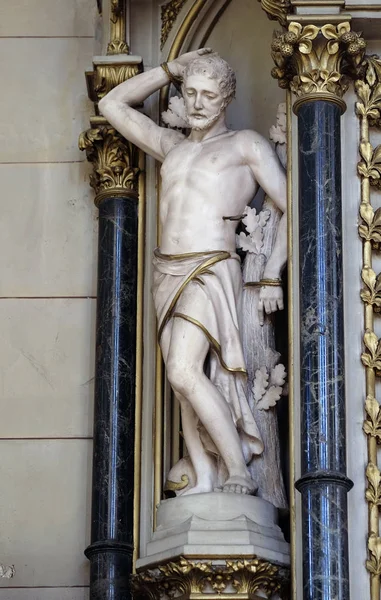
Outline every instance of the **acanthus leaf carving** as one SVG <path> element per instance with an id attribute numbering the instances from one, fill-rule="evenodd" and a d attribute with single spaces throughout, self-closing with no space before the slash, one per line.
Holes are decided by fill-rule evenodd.
<path id="1" fill-rule="evenodd" d="M 361 358 L 364 366 L 374 369 L 377 375 L 380 375 L 381 371 L 381 340 L 377 336 L 372 330 L 367 329 L 364 335 L 364 343 L 366 348 L 366 352 L 362 353 Z"/>
<path id="2" fill-rule="evenodd" d="M 381 538 L 376 535 L 375 533 L 371 533 L 368 539 L 368 547 L 370 554 L 370 559 L 366 563 L 366 567 L 369 572 L 378 577 L 381 575 Z"/>
<path id="3" fill-rule="evenodd" d="M 134 145 L 126 140 L 111 126 L 107 125 L 89 129 L 80 135 L 79 142 L 79 148 L 86 151 L 88 161 L 92 163 L 94 168 L 93 173 L 90 177 L 90 184 L 94 189 L 98 197 L 105 194 L 119 193 L 123 191 L 136 191 L 137 188 L 139 171 L 138 164 L 138 150 Z"/>
<path id="4" fill-rule="evenodd" d="M 255 599 L 259 590 L 263 594 L 263 598 L 270 599 L 276 593 L 281 593 L 284 600 L 288 597 L 288 571 L 259 558 L 235 560 L 226 560 L 224 564 L 214 564 L 210 561 L 192 560 L 181 557 L 176 561 L 172 561 L 153 569 L 148 569 L 132 577 L 132 586 L 135 600 L 169 600 L 175 598 L 187 600 L 194 594 L 200 595 L 217 593 L 222 599 L 226 593 L 230 598 L 233 594 L 248 595 L 244 597 Z"/>
<path id="5" fill-rule="evenodd" d="M 284 33 L 280 31 L 275 32 L 272 43 L 272 55 L 276 66 L 272 70 L 272 76 L 278 80 L 281 88 L 289 88 L 299 97 L 317 93 L 324 94 L 332 94 L 341 98 L 348 87 L 349 81 L 348 72 L 359 68 L 366 46 L 365 40 L 357 33 L 351 31 L 349 23 L 345 22 L 337 25 L 327 24 L 321 27 L 310 24 L 303 27 L 300 23 L 291 22 L 288 27 L 288 31 Z"/>
<path id="6" fill-rule="evenodd" d="M 374 211 L 372 206 L 367 202 L 362 202 L 360 205 L 360 215 L 363 221 L 359 226 L 358 229 L 360 237 L 367 241 L 370 241 L 374 250 L 381 250 L 381 207 Z"/>
<path id="7" fill-rule="evenodd" d="M 376 465 L 370 462 L 367 466 L 366 472 L 366 476 L 368 481 L 368 487 L 366 491 L 366 500 L 376 506 L 381 506 L 381 475 L 380 471 Z"/>

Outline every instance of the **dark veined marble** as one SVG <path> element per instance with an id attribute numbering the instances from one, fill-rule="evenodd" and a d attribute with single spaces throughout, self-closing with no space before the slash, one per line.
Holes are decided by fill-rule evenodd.
<path id="1" fill-rule="evenodd" d="M 341 179 L 340 120 L 340 109 L 336 104 L 325 101 L 311 101 L 301 105 L 298 112 L 299 170 L 300 330 L 301 380 L 301 478 L 296 484 L 302 495 L 303 517 L 303 558 L 304 600 L 349 600 L 347 521 L 347 492 L 352 484 L 346 476 L 345 390 L 344 381 L 344 358 Z"/>
<path id="2" fill-rule="evenodd" d="M 133 535 L 134 461 L 136 340 L 137 245 L 138 203 L 136 196 L 125 198 L 105 198 L 99 208 L 98 280 L 94 430 L 91 543 L 85 552 L 91 563 L 90 588 L 90 600 L 130 600 L 129 579 L 132 569 Z"/>

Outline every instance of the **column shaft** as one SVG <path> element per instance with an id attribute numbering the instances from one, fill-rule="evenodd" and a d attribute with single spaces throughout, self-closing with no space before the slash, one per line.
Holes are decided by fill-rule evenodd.
<path id="1" fill-rule="evenodd" d="M 99 206 L 98 282 L 97 316 L 93 470 L 91 546 L 85 552 L 91 563 L 90 600 L 130 600 L 129 577 L 132 570 L 133 533 L 134 461 L 136 334 L 137 248 L 138 214 L 138 202 L 136 196 L 132 191 L 128 197 L 105 197 Z"/>
<path id="2" fill-rule="evenodd" d="M 300 281 L 301 423 L 301 466 L 302 476 L 296 485 L 302 493 L 304 600 L 349 600 L 347 520 L 347 491 L 352 486 L 346 475 L 344 352 L 342 257 L 340 107 L 332 102 L 320 100 L 302 103 L 298 110 L 299 164 Z"/>

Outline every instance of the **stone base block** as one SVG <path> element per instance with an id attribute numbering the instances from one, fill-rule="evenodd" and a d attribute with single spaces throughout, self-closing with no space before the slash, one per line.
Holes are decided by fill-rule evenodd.
<path id="1" fill-rule="evenodd" d="M 137 568 L 142 569 L 154 564 L 158 564 L 181 557 L 211 557 L 215 558 L 240 557 L 249 558 L 255 556 L 278 565 L 288 566 L 290 561 L 289 552 L 289 544 L 285 542 L 282 532 L 277 523 L 277 510 L 269 503 L 257 497 L 224 493 L 209 493 L 205 494 L 190 495 L 162 501 L 158 508 L 157 527 L 152 540 L 147 546 L 147 555 L 137 561 Z"/>

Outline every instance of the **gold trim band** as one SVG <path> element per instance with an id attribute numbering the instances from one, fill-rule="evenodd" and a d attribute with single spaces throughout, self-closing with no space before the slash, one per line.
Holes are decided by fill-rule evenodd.
<path id="1" fill-rule="evenodd" d="M 170 82 L 178 88 L 180 87 L 183 81 L 181 77 L 174 75 L 170 70 L 167 62 L 164 62 L 160 65 L 162 69 L 163 69 L 167 76 Z"/>
<path id="2" fill-rule="evenodd" d="M 281 279 L 261 279 L 260 281 L 254 282 L 247 282 L 244 284 L 244 288 L 249 287 L 262 287 L 269 286 L 278 287 L 283 285 L 283 283 Z"/>
<path id="3" fill-rule="evenodd" d="M 173 318 L 177 317 L 185 320 L 195 325 L 203 331 L 210 343 L 212 348 L 216 353 L 223 368 L 227 371 L 232 373 L 236 373 L 238 372 L 247 375 L 247 370 L 242 367 L 228 367 L 222 358 L 221 347 L 217 340 L 211 335 L 204 325 L 197 320 L 187 315 L 177 312 L 173 314 Z"/>
<path id="4" fill-rule="evenodd" d="M 96 195 L 94 202 L 95 205 L 98 209 L 105 198 L 122 198 L 126 200 L 139 200 L 139 194 L 133 190 L 123 189 L 114 188 L 114 189 L 105 190 Z"/>
<path id="5" fill-rule="evenodd" d="M 347 106 L 344 100 L 336 95 L 328 92 L 322 93 L 314 93 L 303 96 L 296 99 L 293 105 L 293 111 L 297 116 L 300 106 L 305 103 L 308 102 L 322 101 L 331 102 L 339 106 L 342 115 L 346 112 Z"/>
<path id="6" fill-rule="evenodd" d="M 218 254 L 208 259 L 196 267 L 185 280 L 174 296 L 159 328 L 158 335 L 158 340 L 160 341 L 163 330 L 170 318 L 177 302 L 185 288 L 189 283 L 199 275 L 212 273 L 208 269 L 208 267 L 212 266 L 221 261 L 231 258 L 231 253 L 226 251 L 218 251 Z M 182 258 L 189 257 L 193 254 L 198 255 L 202 255 L 205 253 L 191 253 L 191 254 L 177 255 Z M 167 255 L 170 261 L 176 258 L 172 255 Z M 155 255 L 165 257 L 166 255 L 161 255 L 155 251 Z"/>

